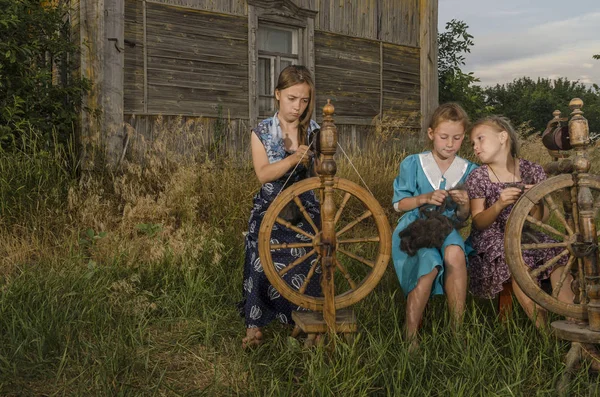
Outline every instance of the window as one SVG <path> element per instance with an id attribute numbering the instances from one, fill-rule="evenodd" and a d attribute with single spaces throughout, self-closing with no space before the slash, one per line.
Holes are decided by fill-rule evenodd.
<path id="1" fill-rule="evenodd" d="M 274 97 L 274 91 L 279 73 L 287 66 L 298 63 L 298 29 L 289 29 L 268 25 L 260 25 L 258 31 L 257 43 L 258 51 L 258 82 L 259 112 L 260 116 L 271 116 L 275 110 Z"/>

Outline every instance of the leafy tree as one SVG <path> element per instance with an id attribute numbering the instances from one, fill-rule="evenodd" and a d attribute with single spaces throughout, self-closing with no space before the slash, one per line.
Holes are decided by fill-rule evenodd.
<path id="1" fill-rule="evenodd" d="M 555 80 L 540 78 L 534 80 L 528 77 L 522 77 L 510 83 L 485 88 L 486 104 L 496 113 L 505 115 L 516 125 L 529 121 L 535 132 L 540 132 L 544 130 L 548 121 L 552 118 L 552 112 L 556 109 L 561 110 L 563 116 L 569 115 L 570 111 L 568 104 L 571 99 L 577 97 L 581 98 L 584 103 L 583 112 L 589 123 L 591 132 L 600 132 L 600 91 L 597 86 L 589 87 L 577 81 L 570 81 L 565 78 L 559 78 Z"/>
<path id="2" fill-rule="evenodd" d="M 43 6 L 39 0 L 0 0 L 0 54 L 0 145 L 5 149 L 12 147 L 24 131 L 31 128 L 38 131 L 49 143 L 52 134 L 56 134 L 61 141 L 65 141 L 73 134 L 78 118 L 78 111 L 83 93 L 88 87 L 88 83 L 72 74 L 78 50 L 70 38 L 67 6 L 63 2 L 53 7 Z"/>
<path id="3" fill-rule="evenodd" d="M 440 103 L 448 102 L 452 101 L 460 103 L 471 117 L 475 118 L 485 112 L 483 92 L 479 86 L 475 85 L 480 80 L 474 76 L 472 72 L 464 73 L 460 68 L 465 65 L 465 54 L 470 52 L 470 48 L 474 45 L 473 36 L 467 32 L 468 26 L 465 22 L 453 19 L 446 24 L 445 31 L 438 35 L 438 68 L 439 90 L 439 99 Z"/>

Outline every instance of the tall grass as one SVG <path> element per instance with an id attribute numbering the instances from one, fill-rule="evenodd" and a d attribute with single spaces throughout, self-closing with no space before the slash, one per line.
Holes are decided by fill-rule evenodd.
<path id="1" fill-rule="evenodd" d="M 334 352 L 321 347 L 309 350 L 288 337 L 290 329 L 274 323 L 265 330 L 268 343 L 248 353 L 240 348 L 245 327 L 234 306 L 241 297 L 243 239 L 253 195 L 259 187 L 250 165 L 229 159 L 205 160 L 192 146 L 185 157 L 178 148 L 187 137 L 158 123 L 153 141 L 131 153 L 116 175 L 86 175 L 77 179 L 65 164 L 64 154 L 36 149 L 26 154 L 0 157 L 2 172 L 0 243 L 0 395 L 266 395 L 420 396 L 425 395 L 554 395 L 554 384 L 561 374 L 568 345 L 536 330 L 519 309 L 507 323 L 498 323 L 492 303 L 470 300 L 465 326 L 457 335 L 449 331 L 444 298 L 434 298 L 425 315 L 422 348 L 410 355 L 401 336 L 405 303 L 392 268 L 368 297 L 355 306 L 361 332 L 351 345 L 340 339 Z M 422 150 L 423 141 L 408 135 L 402 139 L 381 141 L 349 156 L 338 155 L 338 175 L 360 183 L 355 167 L 395 224 L 397 216 L 391 209 L 392 182 L 401 160 L 410 153 Z M 571 385 L 571 395 L 586 395 L 599 379 L 584 365 L 577 371 Z"/>

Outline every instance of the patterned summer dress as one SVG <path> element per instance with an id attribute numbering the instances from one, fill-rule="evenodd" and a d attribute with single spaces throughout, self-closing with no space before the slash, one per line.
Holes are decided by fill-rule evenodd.
<path id="1" fill-rule="evenodd" d="M 484 230 L 471 229 L 471 235 L 467 241 L 471 244 L 474 250 L 473 254 L 469 259 L 469 267 L 470 291 L 478 297 L 491 299 L 503 289 L 502 285 L 510 279 L 511 275 L 505 260 L 504 243 L 504 230 L 511 211 L 514 205 L 510 205 L 501 212 L 494 223 Z M 499 199 L 501 191 L 506 187 L 506 183 L 492 182 L 489 177 L 487 165 L 483 165 L 470 174 L 467 181 L 469 199 L 485 198 L 485 208 L 487 209 Z M 520 158 L 519 165 L 522 182 L 529 185 L 536 184 L 547 178 L 542 166 Z M 527 250 L 523 252 L 523 258 L 526 264 L 533 269 L 562 252 L 559 247 L 545 250 Z M 540 243 L 556 242 L 545 234 L 534 232 L 535 236 Z M 549 270 L 540 274 L 540 280 L 549 278 Z M 568 257 L 564 257 L 558 264 L 564 264 Z"/>
<path id="2" fill-rule="evenodd" d="M 307 177 L 307 169 L 300 163 L 291 176 L 292 169 L 278 180 L 264 184 L 254 198 L 254 205 L 250 215 L 248 233 L 245 240 L 245 258 L 243 287 L 244 301 L 243 313 L 247 328 L 262 327 L 276 319 L 285 324 L 292 323 L 291 311 L 304 309 L 287 301 L 269 282 L 263 270 L 258 250 L 258 236 L 261 223 L 270 204 L 284 188 L 286 180 L 290 177 L 285 188 Z M 279 161 L 290 155 L 285 149 L 277 115 L 261 122 L 252 132 L 257 135 L 264 146 L 270 163 Z M 297 290 L 301 287 L 312 264 L 316 259 L 316 254 L 283 275 L 283 279 Z M 281 269 L 307 253 L 305 248 L 272 250 L 272 259 L 277 269 Z M 273 227 L 271 238 L 271 244 L 307 241 L 307 237 L 276 223 Z M 320 210 L 316 195 L 311 191 L 300 196 L 301 201 L 316 225 L 320 225 Z M 320 269 L 318 265 L 315 270 L 316 275 L 310 281 L 305 292 L 308 296 L 321 296 L 320 280 Z M 308 233 L 315 234 L 307 221 L 301 221 L 295 225 Z M 307 136 L 310 143 L 313 131 L 319 128 L 318 124 L 311 120 Z"/>
<path id="3" fill-rule="evenodd" d="M 416 220 L 420 218 L 419 207 L 405 213 L 400 219 L 392 236 L 392 256 L 395 269 L 403 292 L 406 296 L 415 288 L 419 278 L 429 273 L 437 267 L 439 271 L 432 287 L 431 295 L 439 295 L 444 293 L 443 285 L 444 275 L 444 251 L 447 246 L 454 245 L 460 246 L 467 255 L 470 250 L 457 230 L 453 230 L 445 239 L 441 248 L 420 248 L 413 257 L 401 250 L 399 233 Z M 463 158 L 456 156 L 453 162 L 446 172 L 442 174 L 431 152 L 429 151 L 419 154 L 411 155 L 405 158 L 400 165 L 399 173 L 394 182 L 394 195 L 391 203 L 396 203 L 405 198 L 412 197 L 440 189 L 451 189 L 464 182 L 469 174 L 478 166 Z M 456 205 L 452 208 L 446 208 L 443 215 L 451 218 L 455 215 Z"/>

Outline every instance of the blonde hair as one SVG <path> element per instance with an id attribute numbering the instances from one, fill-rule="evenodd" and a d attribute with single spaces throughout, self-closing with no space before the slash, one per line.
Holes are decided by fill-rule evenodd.
<path id="1" fill-rule="evenodd" d="M 493 115 L 481 119 L 474 123 L 469 130 L 470 135 L 476 128 L 480 126 L 485 125 L 493 129 L 495 132 L 500 133 L 504 131 L 507 133 L 510 141 L 510 153 L 513 158 L 517 158 L 519 153 L 519 137 L 511 123 L 509 119 L 503 116 Z"/>
<path id="2" fill-rule="evenodd" d="M 310 95 L 309 102 L 299 121 L 298 128 L 298 141 L 300 145 L 307 145 L 306 139 L 308 127 L 314 111 L 315 91 L 314 81 L 310 72 L 305 66 L 299 65 L 290 65 L 282 70 L 278 78 L 277 85 L 275 89 L 277 91 L 281 91 L 292 86 L 299 84 L 308 83 L 310 90 Z M 275 99 L 276 107 L 279 111 L 279 101 Z"/>
<path id="3" fill-rule="evenodd" d="M 469 126 L 469 118 L 467 114 L 463 108 L 458 104 L 453 102 L 449 102 L 441 105 L 436 108 L 430 119 L 429 126 L 433 131 L 443 122 L 447 121 L 460 122 L 463 126 L 465 132 Z"/>

